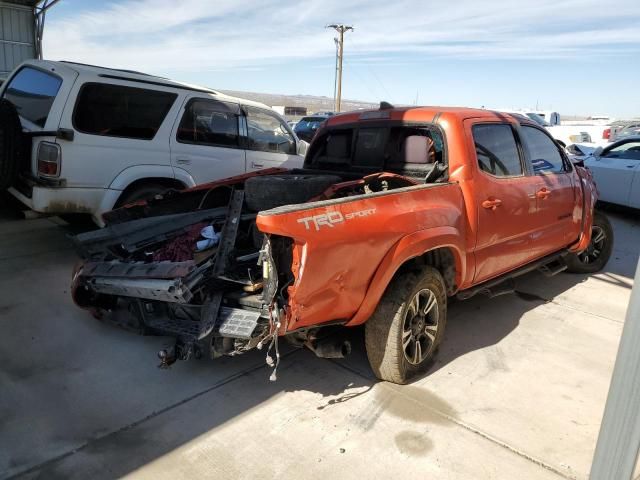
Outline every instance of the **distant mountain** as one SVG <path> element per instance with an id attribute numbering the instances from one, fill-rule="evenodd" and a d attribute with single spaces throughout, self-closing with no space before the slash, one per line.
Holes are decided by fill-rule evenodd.
<path id="1" fill-rule="evenodd" d="M 334 111 L 334 98 L 323 96 L 273 94 L 225 90 L 218 90 L 225 94 L 263 103 L 269 106 L 293 106 L 306 107 L 309 114 L 319 111 Z M 341 103 L 341 110 L 346 111 L 364 109 L 378 108 L 379 104 L 353 100 L 343 99 Z"/>

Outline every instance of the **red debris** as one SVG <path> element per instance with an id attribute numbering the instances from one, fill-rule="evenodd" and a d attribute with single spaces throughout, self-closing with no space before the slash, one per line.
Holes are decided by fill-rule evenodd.
<path id="1" fill-rule="evenodd" d="M 200 232 L 208 223 L 199 223 L 192 226 L 190 231 L 174 239 L 167 243 L 153 254 L 153 261 L 164 261 L 181 262 L 191 260 L 193 260 L 197 241 L 200 237 Z"/>

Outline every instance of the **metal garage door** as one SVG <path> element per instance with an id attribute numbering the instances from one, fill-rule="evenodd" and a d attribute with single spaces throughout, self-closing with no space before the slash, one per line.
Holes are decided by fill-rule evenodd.
<path id="1" fill-rule="evenodd" d="M 35 38 L 34 33 L 34 14 L 32 8 L 0 2 L 0 78 L 6 77 L 8 73 L 14 69 L 18 64 L 27 59 L 34 58 L 36 55 L 34 43 Z"/>

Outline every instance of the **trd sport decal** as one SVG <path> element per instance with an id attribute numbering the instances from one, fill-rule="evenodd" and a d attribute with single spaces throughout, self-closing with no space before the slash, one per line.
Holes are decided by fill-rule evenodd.
<path id="1" fill-rule="evenodd" d="M 375 208 L 343 214 L 338 211 L 326 212 L 328 213 L 301 218 L 296 221 L 299 223 L 304 223 L 307 230 L 310 230 L 312 225 L 314 226 L 316 231 L 319 231 L 321 226 L 325 226 L 333 228 L 335 224 L 356 218 L 369 216 L 374 214 L 376 210 Z"/>

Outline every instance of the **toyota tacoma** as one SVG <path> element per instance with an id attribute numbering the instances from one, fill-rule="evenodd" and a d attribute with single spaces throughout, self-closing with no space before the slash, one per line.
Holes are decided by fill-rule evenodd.
<path id="1" fill-rule="evenodd" d="M 590 174 L 581 164 L 573 164 L 543 128 L 522 117 L 479 109 L 427 107 L 396 108 L 384 102 L 378 110 L 342 114 L 329 118 L 318 131 L 306 155 L 303 168 L 295 170 L 264 170 L 157 196 L 104 214 L 105 228 L 73 238 L 83 260 L 72 273 L 74 302 L 98 316 L 142 333 L 174 337 L 176 345 L 160 352 L 162 367 L 180 359 L 236 355 L 255 348 L 268 348 L 267 361 L 277 367 L 279 338 L 307 347 L 322 357 L 339 357 L 349 352 L 346 329 L 364 324 L 366 353 L 377 378 L 402 384 L 428 368 L 443 338 L 449 297 L 468 298 L 481 292 L 490 296 L 513 291 L 513 277 L 536 269 L 550 276 L 565 270 L 586 273 L 601 270 L 612 252 L 613 232 L 607 218 L 593 209 L 598 195 Z"/>

